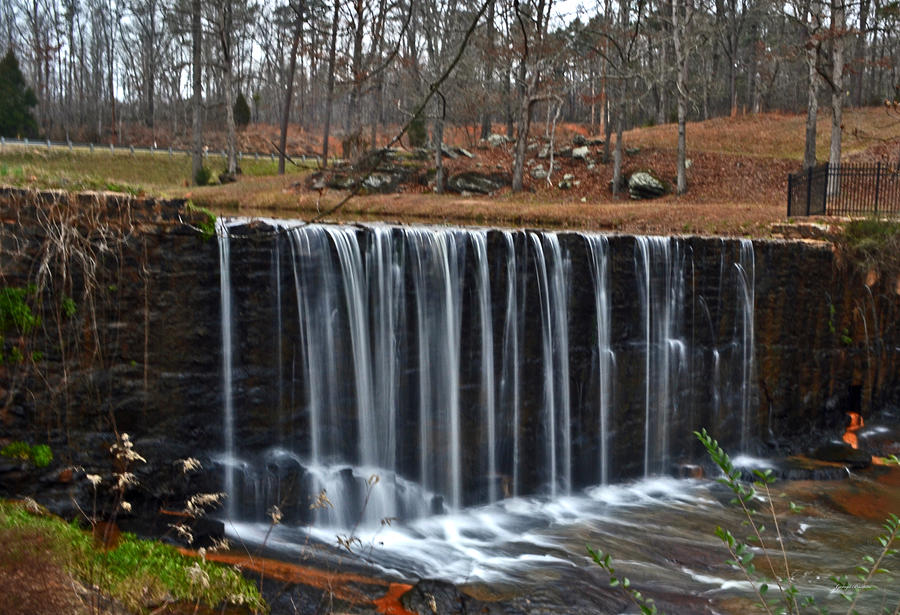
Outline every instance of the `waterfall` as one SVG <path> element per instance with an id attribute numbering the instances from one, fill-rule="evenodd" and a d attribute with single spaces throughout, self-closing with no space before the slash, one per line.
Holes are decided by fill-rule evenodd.
<path id="1" fill-rule="evenodd" d="M 752 241 L 743 238 L 740 243 L 740 251 L 739 262 L 735 264 L 738 275 L 738 284 L 741 331 L 741 378 L 740 393 L 741 407 L 740 446 L 742 451 L 747 451 L 749 447 L 752 395 L 753 374 L 754 370 L 754 352 L 755 258 Z"/>
<path id="2" fill-rule="evenodd" d="M 600 483 L 606 485 L 609 481 L 609 424 L 612 399 L 613 373 L 615 365 L 615 356 L 611 346 L 611 324 L 609 295 L 608 261 L 609 246 L 607 237 L 600 235 L 584 235 L 589 255 L 589 264 L 593 279 L 597 342 L 596 344 L 599 393 L 598 399 L 599 425 L 599 447 Z"/>
<path id="3" fill-rule="evenodd" d="M 677 392 L 682 372 L 686 364 L 687 346 L 679 336 L 679 325 L 683 303 L 684 282 L 683 263 L 680 244 L 666 237 L 636 237 L 636 244 L 638 275 L 640 282 L 645 344 L 645 377 L 644 470 L 645 476 L 668 472 L 670 464 L 670 435 L 669 424 L 678 410 Z"/>
<path id="4" fill-rule="evenodd" d="M 571 488 L 571 419 L 569 390 L 567 308 L 566 294 L 568 289 L 566 269 L 557 235 L 551 234 L 539 235 L 532 232 L 529 237 L 533 246 L 541 310 L 541 326 L 544 397 L 544 419 L 547 431 L 546 438 L 550 493 L 555 496 L 560 483 L 567 494 Z"/>
<path id="5" fill-rule="evenodd" d="M 449 231 L 409 230 L 406 234 L 414 264 L 415 276 L 416 315 L 419 350 L 418 354 L 420 421 L 420 479 L 425 487 L 447 493 L 452 506 L 459 507 L 462 503 L 462 453 L 460 435 L 460 409 L 459 404 L 461 321 L 462 304 L 460 270 L 465 254 L 465 234 Z M 441 451 L 447 455 L 443 459 L 434 455 Z M 444 436 L 436 442 L 439 433 Z"/>
<path id="6" fill-rule="evenodd" d="M 285 505 L 295 523 L 338 527 L 426 515 L 543 491 L 552 497 L 628 477 L 670 473 L 689 451 L 690 431 L 723 409 L 721 425 L 746 448 L 752 436 L 755 256 L 751 242 L 722 243 L 720 268 L 708 267 L 710 253 L 697 257 L 689 240 L 656 237 L 614 238 L 600 235 L 401 227 L 308 225 L 274 229 L 272 244 L 236 239 L 244 231 L 219 223 L 223 488 L 229 493 L 228 516 L 260 515 L 272 504 Z M 262 257 L 273 275 L 244 276 L 250 263 Z M 232 273 L 241 278 L 270 288 L 232 288 Z M 323 490 L 335 508 L 309 508 Z M 270 436 L 259 436 L 270 420 L 275 429 Z M 265 387 L 266 370 L 278 380 Z"/>
<path id="7" fill-rule="evenodd" d="M 521 320 L 519 316 L 518 279 L 517 262 L 514 236 L 510 231 L 504 231 L 502 235 L 505 249 L 504 254 L 505 262 L 506 290 L 505 296 L 506 304 L 503 331 L 503 344 L 501 390 L 502 399 L 512 410 L 512 470 L 511 485 L 508 491 L 513 495 L 518 495 L 519 484 L 520 446 L 519 426 L 520 422 L 520 388 L 519 329 Z"/>
<path id="8" fill-rule="evenodd" d="M 235 447 L 234 434 L 233 371 L 232 310 L 230 248 L 230 241 L 226 224 L 221 218 L 216 220 L 216 231 L 218 246 L 220 289 L 221 362 L 221 381 L 223 404 L 223 430 L 225 465 L 224 489 L 228 497 L 226 501 L 226 513 L 230 519 L 235 519 L 237 508 L 235 493 Z"/>
<path id="9" fill-rule="evenodd" d="M 487 250 L 487 231 L 476 231 L 470 235 L 474 248 L 477 276 L 478 305 L 481 343 L 481 372 L 483 419 L 487 438 L 488 476 L 488 499 L 491 503 L 497 500 L 496 416 L 495 409 L 495 388 L 493 332 L 489 275 L 489 264 Z"/>

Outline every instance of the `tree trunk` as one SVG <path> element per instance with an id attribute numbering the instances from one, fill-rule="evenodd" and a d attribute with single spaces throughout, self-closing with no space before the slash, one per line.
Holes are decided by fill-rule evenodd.
<path id="1" fill-rule="evenodd" d="M 323 164 L 326 168 L 328 164 L 330 129 L 333 105 L 333 98 L 335 82 L 335 72 L 337 36 L 339 21 L 340 0 L 334 0 L 334 7 L 328 61 L 328 78 L 325 114 L 323 136 Z"/>
<path id="2" fill-rule="evenodd" d="M 281 124 L 279 148 L 278 174 L 282 176 L 285 172 L 285 164 L 287 141 L 287 136 L 293 92 L 293 85 L 296 69 L 298 50 L 302 32 L 302 5 L 296 9 L 294 33 L 292 41 L 290 54 L 284 105 L 281 120 Z"/>
<path id="3" fill-rule="evenodd" d="M 487 50 L 485 67 L 484 84 L 485 96 L 483 102 L 483 107 L 481 120 L 480 139 L 487 139 L 492 131 L 492 122 L 491 105 L 494 99 L 494 81 L 493 77 L 494 65 L 494 40 L 496 36 L 495 25 L 495 16 L 494 3 L 492 2 L 488 8 L 487 20 Z"/>
<path id="4" fill-rule="evenodd" d="M 832 85 L 832 120 L 829 162 L 830 167 L 836 168 L 840 166 L 841 152 L 843 96 L 843 88 L 845 11 L 844 0 L 832 0 L 832 9 L 831 30 L 833 50 L 832 56 L 833 62 Z M 829 174 L 828 194 L 833 196 L 840 193 L 840 177 L 836 174 Z"/>
<path id="5" fill-rule="evenodd" d="M 817 52 L 813 43 L 809 41 L 805 52 L 808 77 L 807 110 L 803 167 L 808 170 L 816 165 L 817 116 L 818 108 L 819 77 L 816 67 Z"/>
<path id="6" fill-rule="evenodd" d="M 859 19 L 859 31 L 857 39 L 855 66 L 856 71 L 855 78 L 855 103 L 857 107 L 862 106 L 865 100 L 864 93 L 864 74 L 868 52 L 867 47 L 867 37 L 869 6 L 869 0 L 860 0 Z"/>
<path id="7" fill-rule="evenodd" d="M 192 163 L 192 181 L 195 182 L 203 163 L 202 158 L 202 126 L 201 122 L 202 82 L 201 68 L 202 56 L 202 34 L 201 11 L 201 0 L 192 0 L 191 5 L 192 64 L 192 80 L 193 84 L 192 101 L 192 130 L 193 140 Z"/>
<path id="8" fill-rule="evenodd" d="M 443 131 L 444 121 L 442 116 L 443 114 L 440 110 L 436 115 L 434 123 L 434 130 L 435 166 L 436 170 L 435 177 L 435 192 L 442 195 L 444 191 L 444 176 L 442 147 L 443 143 Z"/>
<path id="9" fill-rule="evenodd" d="M 683 5 L 684 0 L 672 0 L 672 19 L 673 41 L 676 59 L 677 118 L 678 125 L 676 172 L 676 191 L 679 196 L 687 191 L 686 176 L 686 121 L 687 99 L 687 66 L 688 58 L 684 48 L 687 23 L 689 17 Z"/>
<path id="10" fill-rule="evenodd" d="M 523 188 L 524 174 L 524 163 L 527 150 L 528 135 L 530 131 L 531 111 L 531 101 L 529 97 L 523 95 L 520 107 L 517 128 L 512 184 L 512 192 L 521 192 Z"/>
<path id="11" fill-rule="evenodd" d="M 233 0 L 225 0 L 223 8 L 223 30 L 220 34 L 223 50 L 223 85 L 226 116 L 226 140 L 227 174 L 234 176 L 237 172 L 236 147 L 236 129 L 233 108 L 233 67 L 232 24 Z"/>
<path id="12" fill-rule="evenodd" d="M 626 105 L 623 86 L 621 94 L 623 94 L 619 102 L 619 107 L 616 119 L 616 131 L 617 139 L 615 149 L 613 155 L 613 186 L 612 190 L 614 199 L 618 199 L 619 195 L 619 189 L 622 182 L 623 141 L 624 118 L 626 111 Z"/>
<path id="13" fill-rule="evenodd" d="M 362 96 L 363 64 L 363 49 L 364 27 L 363 19 L 365 8 L 364 0 L 354 0 L 356 18 L 355 29 L 353 37 L 353 51 L 351 61 L 352 84 L 348 109 L 347 122 L 348 132 L 357 137 L 361 135 L 361 111 L 360 107 Z M 360 139 L 355 138 L 354 150 Z"/>

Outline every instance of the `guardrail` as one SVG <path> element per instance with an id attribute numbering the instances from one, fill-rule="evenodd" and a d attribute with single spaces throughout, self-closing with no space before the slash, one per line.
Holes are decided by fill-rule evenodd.
<path id="1" fill-rule="evenodd" d="M 154 155 L 158 153 L 173 157 L 177 154 L 192 155 L 192 150 L 181 149 L 170 147 L 159 148 L 153 146 L 149 147 L 128 145 L 129 146 L 116 146 L 112 144 L 76 143 L 69 141 L 65 142 L 46 140 L 13 139 L 0 137 L 0 153 L 4 152 L 7 147 L 30 147 L 45 148 L 49 151 L 53 149 L 67 149 L 71 151 L 78 149 L 87 149 L 91 153 L 102 150 L 107 150 L 112 153 L 125 151 L 132 155 L 138 152 L 145 152 Z M 255 152 L 247 153 L 238 151 L 237 156 L 238 160 L 248 157 L 258 160 L 268 158 L 273 162 L 279 157 L 273 152 Z M 228 155 L 225 150 L 211 150 L 207 148 L 203 153 L 204 158 L 215 156 L 224 158 Z M 298 158 L 304 163 L 310 160 L 320 161 L 320 157 L 300 156 L 291 158 Z"/>

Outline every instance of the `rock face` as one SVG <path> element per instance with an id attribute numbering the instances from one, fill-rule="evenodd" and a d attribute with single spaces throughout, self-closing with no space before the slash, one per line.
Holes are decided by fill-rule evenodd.
<path id="1" fill-rule="evenodd" d="M 628 180 L 628 189 L 630 198 L 636 200 L 657 198 L 666 194 L 666 186 L 648 172 L 642 171 L 631 174 Z"/>

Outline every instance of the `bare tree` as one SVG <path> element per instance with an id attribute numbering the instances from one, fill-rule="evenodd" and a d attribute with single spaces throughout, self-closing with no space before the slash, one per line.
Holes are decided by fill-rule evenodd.
<path id="1" fill-rule="evenodd" d="M 192 54 L 192 127 L 193 148 L 192 153 L 192 179 L 196 182 L 202 165 L 202 149 L 203 145 L 201 108 L 202 102 L 202 27 L 201 0 L 191 0 L 191 32 Z"/>
<path id="2" fill-rule="evenodd" d="M 514 0 L 514 16 L 518 27 L 516 40 L 519 50 L 517 78 L 518 102 L 512 181 L 512 190 L 517 193 L 523 189 L 525 155 L 534 105 L 541 100 L 545 100 L 548 96 L 540 91 L 548 52 L 544 44 L 547 37 L 552 0 L 530 0 L 523 7 L 518 0 Z"/>

